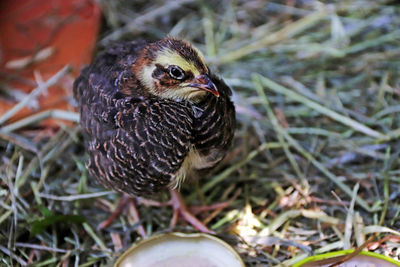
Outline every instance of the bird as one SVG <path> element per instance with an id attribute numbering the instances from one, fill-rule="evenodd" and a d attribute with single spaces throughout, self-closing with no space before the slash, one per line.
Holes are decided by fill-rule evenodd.
<path id="1" fill-rule="evenodd" d="M 80 112 L 80 124 L 83 133 L 85 148 L 89 156 L 87 167 L 91 176 L 95 177 L 100 184 L 107 188 L 138 197 L 150 198 L 161 191 L 179 189 L 180 185 L 189 177 L 196 177 L 196 174 L 209 172 L 225 157 L 232 143 L 236 124 L 234 104 L 231 99 L 232 91 L 229 86 L 206 65 L 204 57 L 201 51 L 188 42 L 182 39 L 167 36 L 151 43 L 145 40 L 122 41 L 111 45 L 96 57 L 91 64 L 84 68 L 74 82 L 73 91 Z M 175 195 L 174 200 L 183 201 Z M 184 204 L 179 202 L 178 208 Z"/>

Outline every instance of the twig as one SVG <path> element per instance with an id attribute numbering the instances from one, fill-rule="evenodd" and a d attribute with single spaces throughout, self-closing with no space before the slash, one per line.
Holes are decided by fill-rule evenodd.
<path id="1" fill-rule="evenodd" d="M 294 139 L 285 131 L 282 131 L 282 133 L 291 146 L 294 148 L 306 158 L 318 169 L 323 173 L 331 180 L 342 190 L 348 195 L 351 196 L 353 195 L 352 191 L 346 184 L 341 181 L 322 164 L 318 161 L 307 151 Z M 254 83 L 257 90 L 265 106 L 269 106 L 269 102 L 263 90 L 261 81 L 262 75 L 258 75 L 253 77 Z M 356 200 L 358 204 L 368 211 L 372 211 L 371 207 L 369 207 L 368 203 L 359 197 L 357 195 Z M 277 129 L 279 130 L 279 126 Z"/>
<path id="2" fill-rule="evenodd" d="M 334 267 L 338 266 L 343 263 L 351 259 L 356 256 L 371 242 L 376 238 L 376 234 L 372 234 L 365 243 L 356 249 L 351 253 L 347 255 L 342 259 L 337 262 L 334 263 L 328 266 L 329 267 Z"/>
<path id="3" fill-rule="evenodd" d="M 10 250 L 5 247 L 1 245 L 0 246 L 0 251 L 1 251 L 7 255 L 11 258 L 16 260 L 17 262 L 23 266 L 26 266 L 27 264 L 28 263 L 21 258 L 15 255 L 14 253 L 10 252 Z"/>
<path id="4" fill-rule="evenodd" d="M 225 179 L 232 173 L 250 161 L 260 153 L 265 150 L 267 149 L 280 148 L 281 144 L 273 142 L 269 142 L 271 143 L 266 143 L 261 145 L 256 149 L 250 152 L 246 157 L 246 158 L 232 166 L 228 168 L 216 176 L 201 188 L 201 192 L 204 193 L 206 192 Z M 191 195 L 187 198 L 190 199 L 195 197 Z"/>
<path id="5" fill-rule="evenodd" d="M 106 247 L 101 238 L 99 238 L 93 230 L 88 223 L 83 223 L 83 226 L 85 230 L 92 238 L 97 244 L 103 252 L 109 252 L 111 251 Z M 107 253 L 108 257 L 110 257 L 111 256 Z"/>
<path id="6" fill-rule="evenodd" d="M 11 132 L 21 128 L 48 118 L 53 118 L 66 120 L 74 122 L 79 122 L 79 114 L 75 112 L 66 111 L 62 110 L 46 110 L 20 120 L 14 123 L 10 124 L 7 125 L 1 128 L 0 129 L 0 133 L 4 132 L 5 133 Z"/>
<path id="7" fill-rule="evenodd" d="M 104 192 L 99 192 L 95 193 L 83 194 L 67 196 L 56 196 L 42 193 L 38 195 L 43 198 L 55 200 L 60 201 L 73 201 L 81 199 L 95 198 L 100 197 L 114 193 L 111 191 L 106 191 Z"/>
<path id="8" fill-rule="evenodd" d="M 225 54 L 215 60 L 220 64 L 225 64 L 239 59 L 249 54 L 266 47 L 269 45 L 275 44 L 284 40 L 292 37 L 295 35 L 300 33 L 314 25 L 319 21 L 327 16 L 328 12 L 327 10 L 322 10 L 309 15 L 301 19 L 288 25 L 282 29 L 276 32 L 267 34 L 266 33 L 265 37 L 248 45 L 242 47 L 226 54 Z"/>
<path id="9" fill-rule="evenodd" d="M 129 23 L 122 27 L 116 30 L 101 40 L 100 43 L 102 45 L 106 45 L 113 41 L 121 38 L 124 34 L 131 33 L 137 31 L 138 26 L 155 19 L 157 17 L 165 14 L 177 9 L 181 6 L 185 4 L 193 2 L 195 0 L 181 0 L 179 1 L 165 1 L 164 5 L 153 9 L 147 13 L 138 17 Z"/>
<path id="10" fill-rule="evenodd" d="M 351 201 L 350 206 L 347 213 L 346 218 L 345 224 L 344 241 L 344 249 L 350 249 L 351 246 L 350 241 L 352 233 L 352 229 L 354 216 L 354 210 L 355 200 L 358 192 L 359 186 L 358 182 L 354 187 L 353 190 L 353 195 Z"/>
<path id="11" fill-rule="evenodd" d="M 311 108 L 355 130 L 363 133 L 374 138 L 389 139 L 389 137 L 370 128 L 350 118 L 344 116 L 321 105 L 299 94 L 284 87 L 265 77 L 261 75 L 254 75 L 252 80 L 257 79 L 258 83 L 262 84 L 262 85 L 267 87 L 277 93 L 280 93 L 296 101 L 298 101 Z"/>
<path id="12" fill-rule="evenodd" d="M 16 242 L 15 245 L 16 247 L 20 247 L 31 248 L 37 250 L 42 250 L 59 253 L 66 253 L 71 251 L 69 250 L 68 250 L 57 248 L 44 246 L 35 244 L 31 244 L 27 243 Z"/>

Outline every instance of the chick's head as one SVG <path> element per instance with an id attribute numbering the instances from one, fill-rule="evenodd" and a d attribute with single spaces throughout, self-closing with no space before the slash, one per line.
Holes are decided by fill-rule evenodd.
<path id="1" fill-rule="evenodd" d="M 182 40 L 168 37 L 146 46 L 134 65 L 134 72 L 138 74 L 139 82 L 152 94 L 164 98 L 179 100 L 188 100 L 197 101 L 202 99 L 206 94 L 210 93 L 218 97 L 219 93 L 214 83 L 212 82 L 209 69 L 204 62 L 204 58 L 201 52 L 188 43 Z"/>

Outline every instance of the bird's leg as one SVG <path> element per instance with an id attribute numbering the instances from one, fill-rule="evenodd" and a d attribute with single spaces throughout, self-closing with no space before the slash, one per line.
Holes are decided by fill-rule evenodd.
<path id="1" fill-rule="evenodd" d="M 174 211 L 174 215 L 172 220 L 171 221 L 171 226 L 173 227 L 176 222 L 177 218 L 177 213 L 178 213 L 188 222 L 194 227 L 198 230 L 202 232 L 214 234 L 216 232 L 214 232 L 206 227 L 203 223 L 190 213 L 180 193 L 175 190 L 170 190 L 171 196 L 171 200 L 173 207 Z"/>
<path id="2" fill-rule="evenodd" d="M 205 211 L 216 210 L 221 210 L 231 205 L 234 200 L 240 195 L 242 190 L 239 188 L 234 194 L 231 198 L 226 201 L 218 203 L 213 204 L 211 205 L 207 205 L 192 207 L 190 209 L 194 214 Z"/>
<path id="3" fill-rule="evenodd" d="M 127 194 L 123 194 L 123 195 L 118 201 L 118 205 L 108 218 L 99 224 L 97 227 L 98 230 L 101 230 L 109 226 L 124 210 L 127 206 L 129 208 L 129 212 L 135 221 L 139 221 L 140 220 L 138 211 L 137 210 L 135 204 L 134 197 L 131 196 Z M 145 236 L 146 238 L 146 233 L 142 225 L 139 225 L 137 229 L 138 234 L 144 238 Z"/>
<path id="4" fill-rule="evenodd" d="M 204 219 L 203 222 L 206 224 L 219 214 L 223 209 L 231 205 L 234 200 L 241 194 L 241 189 L 239 188 L 229 200 L 211 205 L 202 206 L 194 207 L 191 208 L 192 212 L 195 214 L 202 211 L 209 210 L 214 210 L 211 214 Z"/>
<path id="5" fill-rule="evenodd" d="M 175 190 L 170 190 L 171 200 L 167 202 L 161 202 L 149 199 L 146 199 L 141 197 L 137 198 L 138 204 L 142 204 L 147 206 L 160 207 L 173 206 L 173 215 L 170 222 L 170 227 L 172 228 L 176 226 L 178 220 L 179 214 L 188 222 L 196 228 L 197 230 L 208 233 L 215 233 L 207 228 L 204 223 L 200 221 L 190 212 L 181 196 L 179 192 Z M 195 213 L 198 213 L 204 211 L 215 210 L 205 221 L 209 221 L 217 215 L 223 209 L 229 206 L 240 194 L 241 190 L 237 190 L 232 198 L 224 202 L 206 206 L 193 207 L 189 208 Z"/>
<path id="6" fill-rule="evenodd" d="M 132 200 L 132 197 L 126 194 L 122 194 L 124 195 L 118 200 L 118 204 L 114 211 L 111 214 L 107 219 L 100 223 L 97 227 L 98 230 L 101 230 L 109 226 L 122 212 L 129 202 L 130 201 Z"/>

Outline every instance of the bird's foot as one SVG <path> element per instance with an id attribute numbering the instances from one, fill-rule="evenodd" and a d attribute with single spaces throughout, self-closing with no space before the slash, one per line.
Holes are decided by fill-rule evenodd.
<path id="1" fill-rule="evenodd" d="M 97 228 L 99 230 L 103 229 L 111 225 L 116 218 L 123 212 L 126 207 L 129 207 L 129 212 L 134 218 L 135 221 L 139 221 L 139 215 L 136 209 L 135 201 L 138 205 L 142 205 L 157 207 L 161 207 L 172 206 L 174 211 L 171 219 L 170 226 L 171 228 L 175 227 L 180 216 L 189 223 L 196 229 L 202 232 L 207 233 L 215 234 L 215 232 L 211 230 L 205 225 L 221 212 L 221 210 L 229 206 L 240 194 L 241 190 L 236 191 L 233 197 L 227 201 L 211 205 L 197 206 L 191 207 L 190 211 L 179 192 L 175 190 L 170 190 L 171 200 L 167 202 L 159 202 L 154 200 L 142 198 L 141 197 L 135 198 L 126 194 L 125 194 L 119 199 L 117 207 L 115 209 L 108 218 L 99 224 Z M 205 211 L 214 210 L 203 222 L 196 218 L 192 213 L 196 214 Z M 139 225 L 137 231 L 143 237 L 147 236 L 142 225 Z"/>
<path id="2" fill-rule="evenodd" d="M 136 208 L 135 202 L 135 198 L 127 194 L 123 194 L 123 195 L 118 201 L 117 207 L 115 209 L 108 218 L 100 223 L 97 227 L 98 230 L 101 230 L 111 225 L 118 216 L 123 212 L 125 208 L 129 207 L 129 212 L 132 216 L 135 222 L 140 220 L 139 215 Z M 139 225 L 137 229 L 138 234 L 143 237 L 146 237 L 146 233 L 142 225 Z"/>
<path id="3" fill-rule="evenodd" d="M 188 222 L 195 228 L 200 231 L 206 233 L 215 234 L 215 232 L 211 230 L 202 222 L 198 219 L 191 213 L 189 211 L 180 193 L 175 190 L 170 190 L 171 194 L 171 200 L 174 211 L 173 216 L 171 220 L 170 226 L 173 227 L 176 225 L 178 218 L 179 214 Z"/>
<path id="4" fill-rule="evenodd" d="M 101 230 L 111 225 L 114 220 L 122 213 L 124 209 L 131 200 L 131 197 L 128 195 L 124 194 L 118 201 L 117 207 L 115 209 L 108 218 L 100 223 L 97 227 L 98 230 Z"/>
<path id="5" fill-rule="evenodd" d="M 173 206 L 174 211 L 170 223 L 171 228 L 175 227 L 177 223 L 180 215 L 181 216 L 196 229 L 202 232 L 215 234 L 214 232 L 208 228 L 205 224 L 212 220 L 216 216 L 225 208 L 231 205 L 231 203 L 240 195 L 241 191 L 240 189 L 235 192 L 232 198 L 224 202 L 218 203 L 211 205 L 194 206 L 190 207 L 190 212 L 181 195 L 175 190 L 170 190 L 171 200 L 167 202 L 160 202 L 153 200 L 142 198 L 138 198 L 139 204 L 156 207 L 160 207 Z M 205 211 L 210 211 L 214 211 L 202 221 L 198 219 L 193 215 Z"/>

